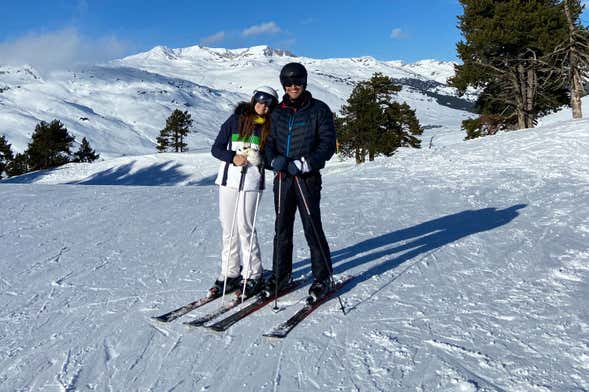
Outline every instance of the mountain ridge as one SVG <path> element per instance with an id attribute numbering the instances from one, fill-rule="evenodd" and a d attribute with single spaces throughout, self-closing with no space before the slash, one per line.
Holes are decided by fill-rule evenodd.
<path id="1" fill-rule="evenodd" d="M 52 72 L 42 76 L 30 66 L 16 67 L 0 66 L 0 134 L 4 134 L 17 152 L 25 150 L 37 122 L 57 119 L 62 121 L 79 143 L 85 136 L 94 148 L 105 158 L 127 155 L 143 155 L 155 151 L 156 138 L 170 113 L 175 109 L 188 110 L 193 116 L 195 133 L 188 137 L 189 148 L 198 150 L 208 148 L 222 123 L 239 101 L 248 100 L 252 91 L 259 85 L 269 85 L 281 92 L 278 77 L 281 67 L 288 62 L 300 61 L 309 69 L 309 89 L 314 96 L 326 102 L 337 113 L 349 96 L 356 82 L 370 78 L 373 73 L 380 72 L 395 79 L 403 88 L 396 99 L 406 102 L 415 109 L 424 128 L 459 134 L 460 122 L 470 116 L 469 111 L 476 96 L 458 97 L 455 90 L 445 84 L 448 75 L 453 74 L 453 63 L 430 60 L 424 60 L 410 64 L 397 61 L 381 61 L 369 56 L 354 58 L 316 59 L 296 56 L 292 53 L 265 45 L 236 49 L 210 48 L 199 45 L 174 49 L 159 45 L 149 50 L 103 64 L 90 65 Z"/>

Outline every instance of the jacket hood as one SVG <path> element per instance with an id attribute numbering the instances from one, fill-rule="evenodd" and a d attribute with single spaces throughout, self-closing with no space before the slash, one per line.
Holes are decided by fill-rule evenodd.
<path id="1" fill-rule="evenodd" d="M 250 108 L 251 108 L 251 104 L 247 102 L 243 101 L 238 104 L 234 111 L 235 114 L 240 115 L 247 113 Z"/>

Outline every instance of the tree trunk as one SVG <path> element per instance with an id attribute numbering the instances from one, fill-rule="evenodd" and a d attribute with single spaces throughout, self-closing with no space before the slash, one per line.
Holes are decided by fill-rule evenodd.
<path id="1" fill-rule="evenodd" d="M 526 66 L 520 63 L 517 67 L 517 78 L 518 84 L 516 89 L 517 93 L 516 100 L 516 110 L 518 122 L 518 129 L 530 128 L 534 128 L 534 112 L 535 98 L 537 91 L 537 76 L 536 71 L 533 66 Z"/>
<path id="2" fill-rule="evenodd" d="M 582 105 L 581 100 L 583 93 L 583 86 L 581 78 L 577 71 L 573 73 L 571 92 L 571 102 L 570 102 L 572 110 L 573 118 L 575 119 L 579 119 L 583 117 L 582 112 Z"/>
<path id="3" fill-rule="evenodd" d="M 516 102 L 516 108 L 518 123 L 518 129 L 522 129 L 526 128 L 526 115 L 525 111 L 526 103 L 526 96 L 527 98 L 526 89 L 524 66 L 521 64 L 517 66 L 517 79 L 518 83 L 516 91 L 517 91 Z"/>
<path id="4" fill-rule="evenodd" d="M 570 77 L 571 77 L 570 84 L 571 91 L 570 104 L 572 110 L 573 118 L 576 119 L 582 118 L 581 98 L 584 92 L 582 80 L 579 70 L 578 57 L 574 37 L 575 27 L 570 12 L 568 0 L 564 0 L 564 9 L 567 21 L 569 32 L 569 43 L 571 46 L 571 51 L 569 60 L 571 72 Z"/>
<path id="5" fill-rule="evenodd" d="M 526 114 L 526 128 L 533 128 L 535 124 L 534 112 L 535 98 L 536 96 L 538 83 L 536 71 L 534 67 L 532 67 L 527 70 L 526 87 L 526 106 L 525 110 Z"/>

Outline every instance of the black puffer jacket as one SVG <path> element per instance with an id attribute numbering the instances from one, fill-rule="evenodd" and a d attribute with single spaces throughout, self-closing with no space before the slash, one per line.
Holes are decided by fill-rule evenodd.
<path id="1" fill-rule="evenodd" d="M 293 107 L 287 105 L 286 100 L 276 107 L 271 116 L 271 131 L 266 140 L 265 154 L 268 167 L 276 155 L 283 155 L 289 160 L 295 160 L 304 157 L 309 165 L 312 172 L 322 169 L 335 152 L 336 146 L 336 136 L 332 112 L 324 102 L 313 98 L 309 92 L 305 91 L 304 102 L 303 106 L 298 110 Z"/>

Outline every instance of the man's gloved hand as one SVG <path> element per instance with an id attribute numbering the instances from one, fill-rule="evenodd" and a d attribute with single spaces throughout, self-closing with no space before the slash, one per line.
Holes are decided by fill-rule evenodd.
<path id="1" fill-rule="evenodd" d="M 274 171 L 285 171 L 287 168 L 287 161 L 285 157 L 281 155 L 276 155 L 271 162 L 271 166 Z"/>
<path id="2" fill-rule="evenodd" d="M 293 176 L 298 176 L 296 175 L 302 174 L 303 164 L 300 160 L 294 160 L 289 163 L 287 169 L 288 173 Z"/>
<path id="3" fill-rule="evenodd" d="M 308 163 L 304 157 L 303 157 L 299 160 L 294 160 L 289 163 L 287 169 L 288 173 L 292 175 L 292 176 L 296 176 L 302 174 L 307 173 L 311 171 L 310 167 Z"/>

